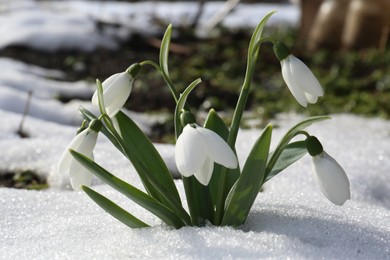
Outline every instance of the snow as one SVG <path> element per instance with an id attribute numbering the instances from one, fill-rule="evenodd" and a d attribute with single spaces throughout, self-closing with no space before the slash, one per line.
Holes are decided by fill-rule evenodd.
<path id="1" fill-rule="evenodd" d="M 202 228 L 187 227 L 176 230 L 169 228 L 158 219 L 97 179 L 92 183 L 94 188 L 153 227 L 142 229 L 130 229 L 107 214 L 83 193 L 70 190 L 68 177 L 59 175 L 56 164 L 63 151 L 74 135 L 81 120 L 77 111 L 80 104 L 97 114 L 97 109 L 85 101 L 75 99 L 65 104 L 57 100 L 58 96 L 88 100 L 95 88 L 89 83 L 63 81 L 64 74 L 59 71 L 46 69 L 3 58 L 0 59 L 0 175 L 7 171 L 33 170 L 49 182 L 49 190 L 35 191 L 0 188 L 0 259 L 109 259 L 146 258 L 189 259 L 251 258 L 278 259 L 390 259 L 390 142 L 390 121 L 347 114 L 332 115 L 332 119 L 311 126 L 307 129 L 322 142 L 325 150 L 343 166 L 350 179 L 352 197 L 342 208 L 331 204 L 321 192 L 311 172 L 310 157 L 307 156 L 265 184 L 263 192 L 259 193 L 245 225 L 238 228 L 206 226 Z M 133 167 L 104 136 L 100 136 L 95 151 L 95 160 L 114 174 L 140 188 L 142 185 Z M 1 15 L 0 19 L 10 18 L 14 12 L 21 14 L 30 9 L 36 10 L 45 7 L 46 12 L 52 12 L 54 2 L 17 1 L 1 5 L 0 9 L 9 12 Z M 262 129 L 240 130 L 236 147 L 241 166 Z M 272 120 L 275 125 L 272 147 L 276 146 L 283 134 L 295 123 L 303 119 L 303 115 L 283 114 Z M 87 8 L 87 2 L 61 1 L 77 19 L 84 13 L 90 14 L 99 5 L 91 1 L 91 8 Z M 29 134 L 30 138 L 21 138 L 16 134 L 30 89 L 33 90 L 29 114 L 24 125 L 24 131 Z M 174 173 L 174 146 L 166 144 L 154 144 Z M 141 127 L 145 132 L 149 131 L 152 119 L 148 116 L 126 111 Z M 186 205 L 182 181 L 176 180 L 176 185 Z M 113 7 L 100 2 L 103 9 L 115 14 Z M 115 12 L 128 14 L 123 7 Z M 0 30 L 4 30 L 5 26 L 2 19 Z M 0 40 L 5 42 L 6 34 Z M 158 1 L 156 5 L 166 5 Z M 125 16 L 115 15 L 118 19 Z M 188 3 L 176 3 L 184 6 Z M 26 15 L 22 20 L 32 16 Z"/>
<path id="2" fill-rule="evenodd" d="M 319 259 L 323 258 L 354 259 L 390 259 L 390 226 L 388 222 L 390 215 L 390 173 L 390 162 L 384 159 L 390 157 L 390 122 L 379 119 L 370 119 L 349 115 L 334 115 L 333 119 L 310 127 L 310 132 L 322 140 L 326 151 L 336 158 L 345 169 L 351 181 L 352 198 L 342 208 L 331 204 L 321 193 L 310 171 L 310 158 L 306 157 L 267 183 L 255 202 L 246 224 L 238 229 L 226 227 L 185 228 L 174 230 L 164 225 L 156 218 L 115 191 L 95 180 L 93 187 L 154 227 L 138 230 L 130 229 L 108 215 L 96 205 L 83 193 L 70 191 L 67 176 L 59 176 L 55 166 L 63 150 L 74 135 L 76 128 L 29 117 L 26 122 L 26 130 L 31 134 L 31 138 L 22 139 L 14 134 L 19 118 L 16 114 L 0 110 L 0 124 L 4 126 L 0 134 L 0 164 L 3 169 L 34 169 L 44 177 L 49 176 L 50 189 L 43 191 L 31 191 L 0 188 L 0 209 L 2 216 L 0 223 L 0 243 L 2 247 L 0 258 L 9 259 L 47 259 L 62 258 L 78 259 L 161 258 L 211 259 L 220 258 L 280 258 Z M 133 168 L 104 137 L 99 139 L 95 154 L 96 161 L 122 178 L 141 188 L 140 182 Z M 260 129 L 242 130 L 238 137 L 237 150 L 242 164 L 253 142 L 260 133 Z M 275 121 L 281 126 L 274 130 L 273 146 L 292 123 L 300 120 L 300 116 L 285 115 Z M 174 146 L 161 144 L 156 146 L 164 158 L 173 161 Z M 175 181 L 183 198 L 184 194 L 181 181 Z"/>
<path id="3" fill-rule="evenodd" d="M 116 49 L 120 42 L 128 37 L 133 33 L 153 34 L 160 33 L 164 29 L 153 21 L 162 21 L 167 24 L 171 23 L 175 26 L 189 24 L 193 21 L 199 5 L 195 2 L 160 2 L 148 1 L 132 3 L 109 1 L 13 1 L 0 5 L 0 49 L 10 46 L 25 46 L 35 49 L 51 52 L 59 50 L 76 50 L 90 52 L 98 48 Z M 222 22 L 223 26 L 232 28 L 245 27 L 255 27 L 262 17 L 271 11 L 278 10 L 278 14 L 271 18 L 268 24 L 281 24 L 292 26 L 298 24 L 299 14 L 298 7 L 291 5 L 265 4 L 239 4 L 234 11 L 227 15 Z M 200 19 L 201 26 L 207 23 L 211 18 L 222 6 L 223 2 L 207 2 L 204 7 L 204 11 Z M 104 23 L 112 26 L 99 27 L 97 23 Z M 113 30 L 112 25 L 121 27 Z"/>

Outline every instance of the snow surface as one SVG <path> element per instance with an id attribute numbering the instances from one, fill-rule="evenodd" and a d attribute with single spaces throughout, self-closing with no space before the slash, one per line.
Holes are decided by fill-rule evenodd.
<path id="1" fill-rule="evenodd" d="M 237 229 L 227 227 L 183 228 L 175 231 L 165 225 L 152 215 L 100 182 L 94 181 L 94 188 L 154 227 L 137 230 L 128 228 L 108 215 L 81 192 L 70 191 L 68 177 L 59 175 L 55 166 L 63 150 L 74 135 L 76 128 L 29 117 L 26 123 L 26 130 L 31 134 L 31 138 L 22 139 L 14 134 L 20 116 L 0 109 L 0 122 L 2 126 L 0 134 L 0 164 L 3 169 L 33 169 L 48 177 L 51 188 L 44 191 L 31 191 L 0 188 L 0 211 L 2 215 L 0 222 L 0 258 L 7 259 L 77 259 L 172 258 L 198 259 L 233 258 L 258 258 L 277 259 L 281 258 L 306 259 L 389 259 L 390 255 L 390 174 L 390 162 L 385 159 L 390 157 L 390 122 L 379 119 L 370 119 L 349 115 L 334 115 L 333 119 L 310 127 L 310 132 L 322 140 L 326 151 L 336 158 L 345 169 L 351 181 L 352 198 L 342 208 L 331 204 L 321 193 L 310 171 L 310 160 L 307 156 L 267 183 L 263 192 L 259 194 L 245 225 Z M 105 138 L 100 138 L 96 150 L 96 161 L 120 177 L 140 188 L 141 184 L 133 168 Z M 237 146 L 241 165 L 251 146 L 260 133 L 260 129 L 240 131 Z M 300 116 L 287 115 L 276 122 L 281 126 L 274 130 L 273 146 L 293 121 L 297 122 Z M 157 148 L 165 159 L 173 162 L 174 146 L 159 144 Z M 175 181 L 183 198 L 184 194 L 181 181 Z"/>
<path id="2" fill-rule="evenodd" d="M 152 21 L 160 20 L 167 24 L 171 23 L 175 26 L 192 23 L 199 6 L 196 2 L 173 2 L 147 1 L 132 3 L 109 1 L 41 1 L 37 2 L 32 1 L 8 1 L 0 5 L 0 49 L 9 46 L 25 46 L 35 49 L 52 52 L 59 50 L 77 50 L 90 52 L 98 48 L 114 49 L 118 47 L 121 40 L 128 38 L 133 33 L 151 34 L 160 33 L 164 28 Z M 273 16 L 268 24 L 281 24 L 292 26 L 297 24 L 299 17 L 298 7 L 292 5 L 264 4 L 240 4 L 222 21 L 222 25 L 230 28 L 247 27 L 255 27 L 262 17 L 271 11 L 278 10 L 278 14 Z M 207 23 L 211 17 L 222 7 L 223 2 L 207 2 L 204 7 L 204 11 L 200 19 L 200 25 Z M 101 22 L 121 28 L 99 27 L 96 22 Z"/>
<path id="3" fill-rule="evenodd" d="M 202 259 L 238 258 L 293 259 L 390 259 L 390 130 L 390 121 L 374 118 L 367 118 L 351 115 L 334 115 L 333 119 L 316 124 L 308 128 L 310 133 L 317 136 L 322 142 L 326 151 L 340 162 L 350 178 L 352 198 L 342 208 L 331 204 L 322 194 L 311 173 L 310 160 L 307 156 L 268 182 L 256 200 L 246 224 L 239 228 L 209 226 L 202 228 L 190 227 L 174 230 L 163 224 L 160 220 L 122 196 L 95 178 L 93 188 L 110 198 L 153 227 L 142 229 L 130 229 L 108 215 L 83 193 L 70 191 L 68 177 L 59 174 L 55 166 L 61 154 L 74 135 L 81 120 L 77 113 L 78 106 L 82 105 L 97 112 L 88 102 L 77 100 L 64 104 L 55 99 L 59 96 L 89 98 L 95 88 L 84 82 L 63 82 L 63 72 L 40 68 L 0 57 L 0 174 L 7 171 L 34 170 L 43 178 L 48 178 L 50 189 L 41 191 L 34 191 L 0 188 L 0 259 L 120 259 L 135 258 Z M 134 169 L 105 138 L 100 136 L 95 152 L 96 161 L 120 177 L 138 187 L 142 187 Z M 43 16 L 35 16 L 37 23 L 45 21 L 45 17 L 52 15 L 54 2 L 9 1 L 1 2 L 0 31 L 7 27 L 5 17 L 19 21 L 31 21 L 26 9 L 40 10 Z M 128 14 L 125 8 L 108 11 L 108 4 L 91 2 L 89 8 L 85 2 L 62 1 L 58 3 L 68 6 L 70 15 L 77 21 L 82 14 L 108 16 L 122 19 L 121 13 Z M 240 130 L 236 147 L 241 166 L 262 129 Z M 283 114 L 274 120 L 275 126 L 272 146 L 274 147 L 288 128 L 303 118 L 299 115 Z M 29 90 L 34 90 L 29 115 L 25 122 L 24 129 L 31 137 L 22 139 L 16 134 L 26 102 L 27 94 Z M 168 166 L 174 170 L 174 149 L 173 145 L 155 144 Z M 127 111 L 146 133 L 150 126 L 150 118 Z M 176 184 L 185 203 L 182 181 L 177 180 Z M 58 11 L 58 22 L 64 21 L 62 13 Z M 8 36 L 3 32 L 0 42 L 4 43 Z M 25 44 L 30 38 L 19 37 L 21 43 Z M 69 33 L 68 37 L 78 41 L 77 35 Z M 11 17 L 14 12 L 21 14 L 19 19 Z M 165 12 L 175 12 L 172 4 Z M 98 12 L 98 6 L 107 12 Z M 166 3 L 152 2 L 159 6 Z"/>

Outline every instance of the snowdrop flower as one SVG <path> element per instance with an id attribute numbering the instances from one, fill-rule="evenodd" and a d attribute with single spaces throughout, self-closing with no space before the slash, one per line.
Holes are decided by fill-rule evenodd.
<path id="1" fill-rule="evenodd" d="M 184 176 L 187 177 L 194 175 L 199 182 L 204 185 L 207 186 L 211 178 L 215 162 L 229 168 L 235 169 L 238 165 L 237 158 L 233 151 L 230 147 L 219 135 L 212 131 L 194 124 L 187 124 L 184 128 L 182 133 L 178 138 L 175 150 L 175 156 L 176 164 L 180 173 Z"/>
<path id="2" fill-rule="evenodd" d="M 123 106 L 127 100 L 131 92 L 132 86 L 132 82 L 140 70 L 140 64 L 133 64 L 126 71 L 119 73 L 113 75 L 108 78 L 102 83 L 103 91 L 103 98 L 106 111 L 109 117 L 115 116 Z M 98 98 L 98 94 L 96 90 L 92 98 L 92 104 L 97 106 L 99 105 Z"/>
<path id="3" fill-rule="evenodd" d="M 350 184 L 347 176 L 345 172 L 335 159 L 330 156 L 324 151 L 323 152 L 322 146 L 316 137 L 310 136 L 306 141 L 307 147 L 309 152 L 312 157 L 312 168 L 316 179 L 319 185 L 321 190 L 326 197 L 333 203 L 340 206 L 344 204 L 346 200 L 349 200 L 351 196 L 350 193 Z"/>
<path id="4" fill-rule="evenodd" d="M 101 127 L 101 122 L 97 120 L 91 121 L 91 122 L 89 127 L 85 129 L 75 136 L 62 155 L 58 164 L 58 170 L 61 175 L 69 174 L 71 186 L 75 190 L 81 190 L 81 185 L 89 186 L 92 181 L 92 173 L 90 172 L 75 159 L 71 154 L 69 150 L 74 150 L 92 159 L 93 159 L 93 150 L 95 146 L 97 141 L 98 133 Z"/>
<path id="5" fill-rule="evenodd" d="M 277 42 L 274 46 L 274 50 L 275 54 L 281 63 L 282 76 L 288 87 L 290 91 L 299 104 L 303 106 L 303 107 L 307 107 L 307 103 L 313 104 L 317 102 L 318 98 L 324 95 L 323 90 L 320 84 L 317 79 L 308 67 L 300 60 L 291 54 L 286 46 L 282 42 Z"/>

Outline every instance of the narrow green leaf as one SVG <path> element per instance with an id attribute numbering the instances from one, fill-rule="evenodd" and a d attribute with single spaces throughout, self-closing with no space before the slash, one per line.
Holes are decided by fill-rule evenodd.
<path id="1" fill-rule="evenodd" d="M 173 180 L 172 176 L 164 162 L 154 146 L 146 136 L 133 121 L 122 112 L 121 111 L 117 113 L 116 118 L 118 120 L 118 124 L 123 140 L 124 149 L 127 156 L 130 160 L 137 171 L 146 188 L 151 194 L 153 197 L 172 209 L 180 210 L 184 215 L 185 211 L 182 206 L 179 194 Z"/>
<path id="2" fill-rule="evenodd" d="M 172 25 L 170 24 L 167 28 L 163 37 L 160 49 L 160 53 L 159 58 L 160 65 L 162 72 L 168 76 L 169 75 L 168 68 L 168 61 L 169 47 L 171 39 L 172 29 Z"/>
<path id="3" fill-rule="evenodd" d="M 172 25 L 169 25 L 166 30 L 161 43 L 159 58 L 159 63 L 160 70 L 164 79 L 168 86 L 175 101 L 177 102 L 179 96 L 175 86 L 170 78 L 168 68 L 168 64 L 169 48 L 171 39 L 172 29 Z"/>
<path id="4" fill-rule="evenodd" d="M 265 182 L 269 180 L 280 172 L 282 171 L 297 161 L 304 156 L 307 152 L 305 141 L 298 141 L 289 144 L 285 147 L 280 156 L 276 162 L 276 163 L 270 172 L 266 172 L 266 179 L 263 181 Z M 273 154 L 274 153 L 270 153 L 269 158 L 271 158 Z"/>
<path id="5" fill-rule="evenodd" d="M 212 204 L 211 198 L 208 186 L 204 186 L 198 182 L 194 176 L 188 177 L 182 177 L 182 178 L 187 200 L 188 207 L 191 215 L 192 224 L 196 226 L 203 226 L 206 224 L 206 220 L 213 221 L 214 215 L 214 208 Z"/>
<path id="6" fill-rule="evenodd" d="M 75 151 L 71 150 L 72 156 L 95 175 L 109 185 L 121 193 L 149 211 L 158 217 L 167 224 L 176 228 L 184 227 L 184 222 L 173 212 L 168 208 L 156 200 L 140 190 L 118 178 L 100 166 L 89 158 Z"/>
<path id="7" fill-rule="evenodd" d="M 268 125 L 263 131 L 261 135 L 254 145 L 247 159 L 241 174 L 228 196 L 226 204 L 227 206 L 221 224 L 224 225 L 238 226 L 244 223 L 264 181 L 266 165 L 271 141 L 272 131 L 272 126 Z"/>
<path id="8" fill-rule="evenodd" d="M 260 22 L 255 29 L 252 35 L 249 46 L 248 51 L 248 70 L 250 69 L 249 67 L 254 67 L 255 62 L 256 63 L 262 39 L 262 33 L 264 28 L 266 24 L 269 19 L 276 11 L 271 11 L 273 12 L 268 13 Z"/>
<path id="9" fill-rule="evenodd" d="M 219 116 L 214 109 L 211 109 L 208 114 L 205 123 L 204 127 L 212 130 L 220 136 L 226 141 L 228 140 L 229 130 L 225 123 Z M 216 206 L 218 193 L 220 189 L 220 185 L 221 171 L 222 166 L 215 163 L 212 177 L 209 186 L 210 192 L 214 206 Z M 226 186 L 224 190 L 225 194 L 223 193 L 224 201 L 229 191 L 237 180 L 240 175 L 240 170 L 238 166 L 236 169 L 228 169 L 226 173 L 226 180 L 225 184 Z"/>
<path id="10" fill-rule="evenodd" d="M 278 160 L 279 157 L 285 148 L 290 142 L 293 137 L 294 137 L 301 131 L 305 128 L 316 122 L 322 121 L 331 118 L 328 116 L 316 116 L 314 117 L 310 117 L 300 122 L 290 129 L 281 140 L 278 145 L 268 162 L 267 165 L 266 173 L 270 173 L 273 168 Z M 267 175 L 266 178 L 267 180 Z"/>
<path id="11" fill-rule="evenodd" d="M 107 212 L 120 221 L 124 224 L 131 228 L 138 228 L 149 227 L 149 225 L 148 225 L 137 218 L 113 202 L 102 195 L 91 189 L 85 186 L 82 186 L 83 191 L 94 201 L 102 208 Z"/>

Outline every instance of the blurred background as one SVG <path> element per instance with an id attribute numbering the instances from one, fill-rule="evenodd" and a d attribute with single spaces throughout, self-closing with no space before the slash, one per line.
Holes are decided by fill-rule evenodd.
<path id="1" fill-rule="evenodd" d="M 270 20 L 265 33 L 275 39 L 284 41 L 292 50 L 294 54 L 306 63 L 318 78 L 325 90 L 326 95 L 315 104 L 304 110 L 293 99 L 282 79 L 279 62 L 273 54 L 271 44 L 264 44 L 261 50 L 248 107 L 252 118 L 269 119 L 280 113 L 289 111 L 313 115 L 337 113 L 351 113 L 390 118 L 390 69 L 389 34 L 390 0 L 324 0 L 270 1 L 252 0 L 204 1 L 77 1 L 1 0 L 0 5 L 0 82 L 3 102 L 0 108 L 22 113 L 24 105 L 6 101 L 13 97 L 24 95 L 31 90 L 37 102 L 43 102 L 48 96 L 39 93 L 60 85 L 50 97 L 64 105 L 75 100 L 88 100 L 93 92 L 95 78 L 103 80 L 113 74 L 124 70 L 133 63 L 149 59 L 157 62 L 161 37 L 167 25 L 172 22 L 174 30 L 169 60 L 171 77 L 180 91 L 199 76 L 204 82 L 191 96 L 189 102 L 200 112 L 213 108 L 229 112 L 234 108 L 245 71 L 247 50 L 252 30 L 265 14 L 271 10 L 279 11 Z M 130 110 L 145 113 L 162 113 L 173 108 L 175 104 L 159 73 L 151 68 L 145 68 L 135 83 L 127 105 Z M 164 141 L 165 134 L 171 131 L 172 125 L 169 117 L 165 122 L 160 120 L 151 136 L 156 141 Z M 40 81 L 26 80 L 32 72 L 30 64 L 46 70 L 40 74 Z M 12 76 L 16 70 L 22 73 Z M 63 90 L 65 82 L 67 91 Z"/>

